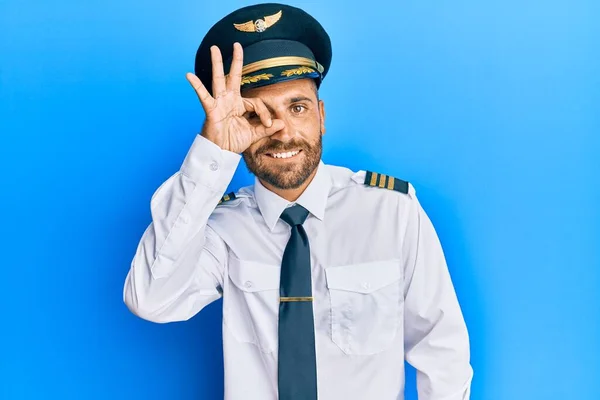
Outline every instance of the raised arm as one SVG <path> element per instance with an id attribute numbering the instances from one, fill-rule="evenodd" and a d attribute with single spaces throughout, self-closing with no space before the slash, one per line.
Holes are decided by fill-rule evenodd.
<path id="1" fill-rule="evenodd" d="M 242 98 L 240 92 L 243 50 L 237 42 L 234 46 L 234 58 L 228 78 L 224 74 L 220 50 L 214 46 L 211 50 L 213 73 L 213 97 L 195 75 L 188 73 L 186 77 L 196 92 L 206 114 L 206 120 L 201 135 L 197 135 L 179 171 L 164 182 L 153 195 L 150 204 L 152 221 L 142 236 L 126 278 L 123 293 L 124 302 L 132 312 L 142 318 L 156 322 L 169 322 L 189 319 L 205 306 L 220 297 L 227 256 L 226 245 L 210 227 L 208 221 L 229 183 L 241 158 L 240 154 L 254 142 L 279 130 L 284 122 L 272 119 L 264 104 L 258 99 Z M 250 124 L 244 116 L 249 110 L 260 116 L 260 123 Z"/>

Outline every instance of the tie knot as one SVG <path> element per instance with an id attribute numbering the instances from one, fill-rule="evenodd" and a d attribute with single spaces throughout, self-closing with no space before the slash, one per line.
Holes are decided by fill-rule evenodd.
<path id="1" fill-rule="evenodd" d="M 294 226 L 303 224 L 309 214 L 308 210 L 303 207 L 299 205 L 294 205 L 294 206 L 286 208 L 283 212 L 280 217 L 283 220 L 291 226 Z"/>

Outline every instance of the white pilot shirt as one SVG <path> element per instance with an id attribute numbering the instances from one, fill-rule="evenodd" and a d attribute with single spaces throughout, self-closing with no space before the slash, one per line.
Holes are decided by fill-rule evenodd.
<path id="1" fill-rule="evenodd" d="M 312 283 L 316 345 L 318 393 L 319 400 L 402 400 L 404 396 L 404 359 L 416 368 L 419 400 L 468 400 L 472 375 L 468 334 L 438 238 L 430 221 L 418 202 L 411 184 L 407 193 L 364 185 L 365 171 L 356 172 L 320 162 L 315 178 L 296 202 L 311 212 L 303 225 L 308 235 L 311 253 Z M 211 302 L 223 297 L 224 400 L 277 400 L 279 280 L 282 255 L 290 235 L 290 226 L 278 218 L 289 202 L 268 190 L 258 181 L 236 193 L 237 198 L 217 205 L 226 190 L 241 159 L 240 155 L 221 148 L 198 134 L 178 171 L 166 180 L 154 193 L 151 200 L 152 221 L 141 237 L 124 285 L 124 300 L 130 310 L 141 318 L 160 323 L 188 320 Z"/>

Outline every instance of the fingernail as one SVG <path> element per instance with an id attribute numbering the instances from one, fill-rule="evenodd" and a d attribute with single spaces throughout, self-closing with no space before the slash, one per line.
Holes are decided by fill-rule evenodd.
<path id="1" fill-rule="evenodd" d="M 272 121 L 270 118 L 267 122 L 268 125 L 266 126 L 271 127 L 272 125 Z"/>

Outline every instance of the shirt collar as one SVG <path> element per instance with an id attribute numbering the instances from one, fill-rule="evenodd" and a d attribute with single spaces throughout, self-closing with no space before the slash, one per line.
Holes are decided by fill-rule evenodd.
<path id="1" fill-rule="evenodd" d="M 321 160 L 313 179 L 295 203 L 299 204 L 305 208 L 313 215 L 320 220 L 323 220 L 327 201 L 332 184 L 331 177 L 324 164 Z M 259 179 L 255 177 L 254 195 L 258 206 L 267 226 L 273 231 L 280 216 L 286 207 L 292 203 L 281 197 L 263 186 Z"/>

